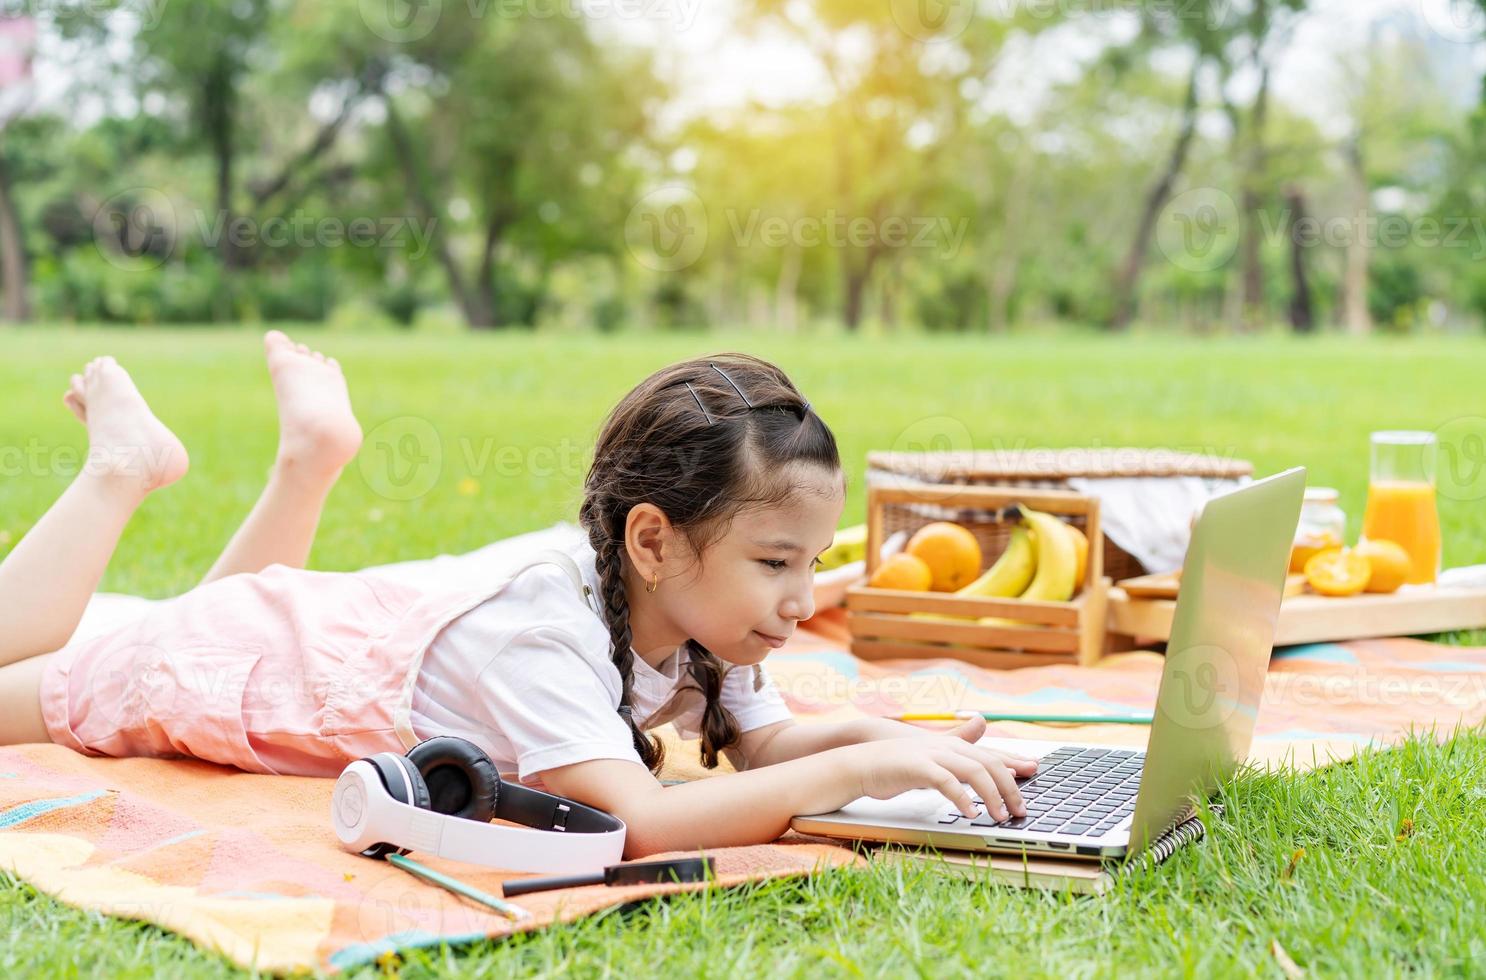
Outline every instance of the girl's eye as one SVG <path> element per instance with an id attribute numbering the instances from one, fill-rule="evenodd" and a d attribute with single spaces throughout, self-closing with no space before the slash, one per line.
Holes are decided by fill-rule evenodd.
<path id="1" fill-rule="evenodd" d="M 780 570 L 787 566 L 788 562 L 785 560 L 766 560 L 760 560 L 767 566 L 774 570 Z M 811 568 L 813 570 L 822 564 L 821 559 L 817 558 L 812 559 Z"/>

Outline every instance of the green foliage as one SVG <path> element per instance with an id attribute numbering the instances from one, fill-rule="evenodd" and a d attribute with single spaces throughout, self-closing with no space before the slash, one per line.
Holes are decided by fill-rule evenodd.
<path id="1" fill-rule="evenodd" d="M 426 305 L 452 305 L 468 323 L 609 331 L 628 323 L 689 328 L 712 321 L 794 330 L 812 322 L 979 333 L 1052 320 L 1101 324 L 1114 316 L 1117 276 L 1181 132 L 1190 76 L 1201 123 L 1168 189 L 1168 199 L 1198 189 L 1223 195 L 1264 229 L 1256 249 L 1206 266 L 1148 246 L 1132 298 L 1142 318 L 1204 330 L 1283 319 L 1295 294 L 1286 200 L 1296 190 L 1317 222 L 1344 225 L 1360 206 L 1410 222 L 1467 220 L 1486 212 L 1482 113 L 1469 119 L 1433 72 L 1427 34 L 1380 41 L 1338 57 L 1326 81 L 1345 118 L 1319 122 L 1272 91 L 1262 116 L 1253 85 L 1258 72 L 1285 70 L 1295 23 L 1319 15 L 1303 0 L 1243 4 L 1013 5 L 968 18 L 965 3 L 745 0 L 736 6 L 743 29 L 797 48 L 822 81 L 790 102 L 683 115 L 692 93 L 672 88 L 665 62 L 597 16 L 555 15 L 536 4 L 409 4 L 410 24 L 379 19 L 387 5 L 356 0 L 213 0 L 155 5 L 133 20 L 117 0 L 62 9 L 42 24 L 79 66 L 56 100 L 8 123 L 0 140 L 0 189 L 9 182 L 30 263 L 27 275 L 36 316 L 56 320 L 162 323 L 322 320 L 341 302 L 366 299 L 404 326 Z M 1366 305 L 1383 330 L 1461 329 L 1486 321 L 1483 230 L 1470 229 L 1468 248 L 1419 243 L 1373 249 Z M 633 241 L 647 195 L 661 187 L 694 195 L 687 233 L 706 236 L 700 254 L 673 267 L 647 262 Z M 1346 234 L 1301 249 L 1321 329 L 1340 325 L 1349 244 Z M 1249 279 L 1258 284 L 1258 310 L 1240 310 L 1234 301 Z M 359 222 L 375 233 L 350 239 Z"/>

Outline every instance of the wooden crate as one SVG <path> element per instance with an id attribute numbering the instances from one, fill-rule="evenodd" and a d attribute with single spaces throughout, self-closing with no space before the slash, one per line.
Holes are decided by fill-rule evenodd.
<path id="1" fill-rule="evenodd" d="M 1248 460 L 1190 453 L 1156 447 L 1062 447 L 1054 448 L 910 452 L 874 450 L 868 452 L 867 485 L 900 486 L 909 481 L 938 485 L 992 486 L 1001 489 L 1073 491 L 1069 481 L 1075 478 L 1203 478 L 1213 494 L 1237 486 L 1241 480 L 1252 476 L 1253 466 Z M 1161 569 L 1147 569 L 1109 537 L 1101 535 L 1104 572 L 1116 581 Z M 1004 537 L 995 547 L 1004 546 Z"/>
<path id="2" fill-rule="evenodd" d="M 1282 600 L 1276 625 L 1275 646 L 1392 636 L 1405 636 L 1486 627 L 1486 588 L 1476 587 L 1405 588 L 1393 594 L 1364 594 L 1348 597 L 1330 597 L 1309 593 L 1288 595 Z M 1122 587 L 1111 588 L 1108 603 L 1109 646 L 1112 651 L 1137 648 L 1169 639 L 1176 602 L 1172 599 L 1130 597 Z"/>
<path id="3" fill-rule="evenodd" d="M 880 485 L 868 487 L 867 578 L 847 589 L 846 606 L 853 654 L 867 660 L 952 657 L 983 667 L 1002 668 L 1060 664 L 1090 664 L 1101 656 L 1104 647 L 1107 591 L 1111 582 L 1104 574 L 1098 499 L 1069 491 L 1031 490 L 1016 487 Z M 1014 523 L 1003 510 L 1015 504 L 1070 518 L 1089 537 L 1090 546 L 1083 586 L 1070 602 L 960 597 L 946 592 L 921 592 L 874 588 L 865 585 L 880 563 L 880 548 L 888 536 L 902 529 L 911 533 L 934 520 L 952 520 L 968 528 L 982 545 L 984 570 L 1000 555 Z M 913 612 L 960 616 L 1013 618 L 1028 624 L 1023 628 L 973 622 L 951 623 L 911 618 Z"/>

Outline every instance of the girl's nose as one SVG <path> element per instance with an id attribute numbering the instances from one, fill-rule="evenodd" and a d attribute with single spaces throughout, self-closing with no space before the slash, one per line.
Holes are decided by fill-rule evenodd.
<path id="1" fill-rule="evenodd" d="M 813 586 L 809 586 L 803 593 L 793 594 L 782 604 L 780 612 L 781 618 L 794 621 L 803 621 L 811 618 L 814 612 L 814 601 Z"/>

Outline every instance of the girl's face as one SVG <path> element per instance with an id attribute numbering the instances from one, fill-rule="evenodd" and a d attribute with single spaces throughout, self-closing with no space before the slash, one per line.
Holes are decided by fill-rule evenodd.
<path id="1" fill-rule="evenodd" d="M 814 615 L 814 573 L 817 556 L 831 545 L 845 505 L 841 473 L 813 467 L 801 470 L 801 487 L 787 504 L 766 510 L 747 510 L 735 516 L 726 534 L 707 549 L 703 560 L 664 561 L 659 569 L 661 581 L 656 593 L 645 593 L 643 587 L 631 601 L 632 623 L 638 641 L 641 628 L 647 625 L 656 649 L 671 650 L 691 637 L 722 660 L 738 665 L 755 665 L 793 633 L 797 623 Z M 637 641 L 636 650 L 644 657 L 647 652 Z"/>

